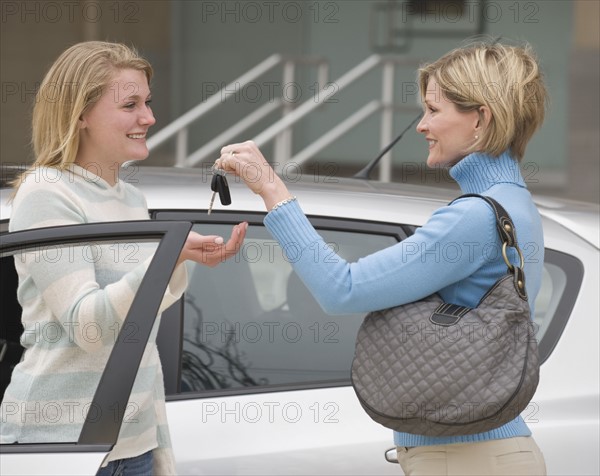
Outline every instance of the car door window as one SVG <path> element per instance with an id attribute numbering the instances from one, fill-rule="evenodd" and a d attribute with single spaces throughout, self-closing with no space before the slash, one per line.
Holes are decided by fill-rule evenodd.
<path id="1" fill-rule="evenodd" d="M 253 387 L 253 391 L 267 391 L 274 388 L 305 388 L 348 384 L 356 334 L 365 314 L 334 316 L 325 314 L 295 273 L 281 249 L 262 224 L 262 219 L 250 215 L 252 224 L 240 253 L 229 261 L 213 269 L 192 265 L 190 269 L 190 282 L 181 307 L 170 316 L 169 322 L 175 321 L 181 312 L 181 324 L 175 333 L 165 334 L 162 355 L 168 396 L 181 398 L 199 392 L 235 393 L 246 387 Z M 582 274 L 581 263 L 573 257 L 547 249 L 542 286 L 536 301 L 535 321 L 542 362 L 549 356 L 564 329 L 581 284 Z M 409 227 L 353 221 L 318 219 L 312 218 L 313 223 L 329 245 L 345 259 L 352 261 L 398 242 L 413 230 Z M 232 224 L 247 218 L 215 215 L 211 222 L 194 225 L 198 233 L 228 236 Z M 159 212 L 157 219 L 189 219 L 196 222 L 207 220 L 205 215 L 182 212 Z M 175 334 L 182 337 L 181 347 L 175 350 L 172 344 Z"/>
<path id="2" fill-rule="evenodd" d="M 9 355 L 9 351 L 32 344 L 42 347 L 63 346 L 67 349 L 101 345 L 100 351 L 90 353 L 93 357 L 107 362 L 97 389 L 85 388 L 85 371 L 81 377 L 81 385 L 91 397 L 86 400 L 70 394 L 68 401 L 48 401 L 42 389 L 38 396 L 30 396 L 26 407 L 7 392 L 4 396 L 3 426 L 11 424 L 10 415 L 21 413 L 39 428 L 47 427 L 44 438 L 29 438 L 27 444 L 2 444 L 0 448 L 3 469 L 17 468 L 20 474 L 35 474 L 42 466 L 29 456 L 62 454 L 63 462 L 69 460 L 65 453 L 79 454 L 75 459 L 84 465 L 74 469 L 78 474 L 93 473 L 98 469 L 98 454 L 104 455 L 114 445 L 123 422 L 135 424 L 141 410 L 130 405 L 130 395 L 149 336 L 156 331 L 155 319 L 148 317 L 157 315 L 179 253 L 191 227 L 190 223 L 172 222 L 118 222 L 56 227 L 1 234 L 0 257 L 2 269 L 2 304 L 11 314 L 3 312 L 0 339 L 0 352 L 4 390 L 13 372 L 18 372 L 19 355 Z M 63 317 L 25 321 L 25 332 L 20 331 L 21 307 L 17 301 L 15 265 L 29 263 L 35 272 L 36 285 L 44 286 L 46 299 L 55 299 L 65 281 L 61 277 L 65 267 L 77 274 L 84 270 L 94 273 L 100 286 L 105 289 L 121 278 L 127 268 L 140 269 L 140 283 L 132 300 L 125 302 L 121 311 L 127 316 L 121 324 L 90 321 L 79 325 L 68 325 Z M 39 376 L 55 386 L 64 376 L 64 371 Z M 36 295 L 21 293 L 21 302 L 36 300 Z M 62 470 L 58 467 L 46 467 L 47 474 L 60 474 Z M 64 432 L 64 422 L 75 424 L 70 432 Z M 93 455 L 91 460 L 85 460 L 84 453 Z M 71 382 L 69 391 L 78 392 Z M 55 307 L 62 306 L 58 299 Z"/>
<path id="3" fill-rule="evenodd" d="M 365 314 L 334 316 L 325 314 L 292 269 L 281 248 L 263 226 L 251 226 L 238 256 L 214 269 L 195 266 L 190 275 L 190 281 L 184 303 L 183 347 L 181 373 L 181 392 L 232 389 L 250 386 L 259 386 L 317 384 L 348 379 L 356 334 Z M 321 229 L 320 232 L 332 250 L 329 259 L 333 259 L 333 249 L 345 259 L 352 261 L 397 242 L 397 238 L 386 234 L 341 230 Z M 230 227 L 222 225 L 202 225 L 197 228 L 200 233 L 227 236 Z M 304 252 L 320 252 L 308 249 Z"/>
<path id="4" fill-rule="evenodd" d="M 535 313 L 533 317 L 540 357 L 542 363 L 547 359 L 558 342 L 568 321 L 577 298 L 583 278 L 583 264 L 576 257 L 546 248 L 541 287 L 535 302 Z"/>
<path id="5" fill-rule="evenodd" d="M 554 264 L 546 262 L 544 265 L 540 290 L 535 302 L 535 312 L 534 321 L 537 332 L 536 337 L 541 340 L 548 329 L 550 323 L 567 285 L 567 275 L 564 269 Z"/>
<path id="6" fill-rule="evenodd" d="M 67 283 L 70 274 L 78 273 L 80 281 L 93 277 L 101 290 L 119 280 L 128 271 L 142 265 L 156 251 L 157 241 L 97 243 L 92 240 L 87 242 L 61 245 L 36 246 L 30 249 L 7 254 L 1 258 L 3 319 L 0 334 L 1 355 L 0 366 L 2 370 L 0 392 L 1 401 L 14 368 L 20 362 L 25 348 L 36 347 L 35 353 L 42 348 L 51 350 L 54 346 L 79 348 L 94 354 L 96 358 L 106 360 L 122 328 L 125 333 L 133 333 L 132 325 L 125 329 L 120 322 L 104 322 L 100 319 L 80 322 L 69 318 L 66 314 L 68 305 L 75 296 L 71 296 L 68 291 L 73 283 Z M 22 319 L 22 308 L 17 296 L 18 277 L 17 267 L 29 274 L 33 286 L 26 284 L 21 290 L 21 300 L 29 301 L 30 312 L 24 329 Z M 73 413 L 74 409 L 52 405 L 54 417 L 57 421 L 78 419 L 67 413 Z M 38 299 L 37 291 L 45 295 L 45 305 L 36 308 L 30 301 Z M 48 314 L 48 309 L 59 309 L 63 310 L 58 318 L 53 314 Z M 130 308 L 126 304 L 119 312 L 126 314 Z M 31 320 L 35 308 L 40 312 Z"/>

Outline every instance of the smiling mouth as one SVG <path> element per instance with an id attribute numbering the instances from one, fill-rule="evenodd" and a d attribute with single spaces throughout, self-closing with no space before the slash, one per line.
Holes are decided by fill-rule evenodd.
<path id="1" fill-rule="evenodd" d="M 139 133 L 137 134 L 127 134 L 127 137 L 131 139 L 143 139 L 146 137 L 146 133 Z"/>
<path id="2" fill-rule="evenodd" d="M 428 141 L 429 148 L 431 148 L 438 142 L 435 140 L 428 140 L 427 143 Z"/>

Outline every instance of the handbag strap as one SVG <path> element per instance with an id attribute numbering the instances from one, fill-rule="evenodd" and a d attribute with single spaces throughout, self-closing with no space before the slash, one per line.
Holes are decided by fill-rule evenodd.
<path id="1" fill-rule="evenodd" d="M 525 286 L 524 261 L 523 255 L 518 245 L 515 226 L 509 214 L 496 200 L 490 197 L 477 194 L 465 194 L 456 198 L 449 203 L 450 204 L 457 200 L 464 198 L 475 197 L 483 199 L 490 205 L 494 212 L 496 221 L 496 228 L 502 242 L 502 253 L 504 260 L 507 265 L 509 273 L 513 274 L 515 288 L 517 292 L 523 299 L 527 299 Z M 506 251 L 507 247 L 513 247 L 517 252 L 520 262 L 519 266 L 512 264 L 509 260 Z"/>

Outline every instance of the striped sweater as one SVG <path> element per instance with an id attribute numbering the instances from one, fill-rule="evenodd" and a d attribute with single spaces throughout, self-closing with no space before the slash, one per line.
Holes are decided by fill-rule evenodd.
<path id="1" fill-rule="evenodd" d="M 156 247 L 156 243 L 125 243 L 101 244 L 90 243 L 35 250 L 14 256 L 19 279 L 18 299 L 23 308 L 22 321 L 25 330 L 20 341 L 26 349 L 22 360 L 15 368 L 0 409 L 0 439 L 1 443 L 76 442 L 87 413 L 97 411 L 90 404 L 115 340 Z M 80 166 L 72 165 L 65 170 L 39 168 L 28 175 L 15 196 L 9 231 L 52 226 L 108 221 L 141 220 L 149 218 L 145 198 L 136 188 L 121 181 L 114 186 Z M 104 462 L 136 456 L 154 450 L 156 473 L 173 474 L 175 469 L 166 419 L 163 376 L 155 339 L 161 319 L 157 319 L 143 356 L 127 407 L 117 443 Z M 186 266 L 179 266 L 175 271 L 159 310 L 164 310 L 181 296 L 187 284 Z M 134 335 L 135 329 L 124 328 L 123 332 Z"/>

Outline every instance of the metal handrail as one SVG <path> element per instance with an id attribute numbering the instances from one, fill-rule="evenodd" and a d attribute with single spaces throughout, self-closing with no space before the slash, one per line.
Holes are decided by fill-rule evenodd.
<path id="1" fill-rule="evenodd" d="M 300 165 L 307 161 L 324 148 L 332 143 L 337 139 L 354 127 L 359 124 L 374 113 L 381 109 L 382 103 L 377 100 L 372 100 L 346 119 L 335 126 L 316 140 L 292 157 L 290 161 L 296 165 Z M 280 168 L 278 163 L 278 169 Z"/>
<path id="2" fill-rule="evenodd" d="M 253 138 L 259 147 L 275 139 L 275 157 L 278 161 L 274 166 L 279 171 L 290 161 L 300 164 L 308 160 L 321 150 L 376 112 L 382 110 L 382 123 L 380 131 L 380 143 L 383 148 L 392 139 L 394 102 L 394 82 L 395 66 L 401 64 L 416 64 L 417 60 L 413 58 L 388 56 L 373 54 L 331 83 L 327 83 L 327 65 L 323 59 L 305 58 L 287 58 L 275 53 L 223 88 L 218 92 L 171 123 L 148 140 L 148 146 L 151 150 L 176 135 L 176 166 L 193 166 L 207 158 L 221 146 L 246 130 L 263 118 L 279 109 L 283 109 L 283 117 Z M 319 64 L 318 74 L 320 89 L 308 100 L 294 108 L 283 98 L 270 101 L 239 121 L 188 156 L 187 147 L 188 126 L 252 81 L 280 64 L 284 64 L 284 80 L 293 81 L 295 64 Z M 383 66 L 381 96 L 380 100 L 372 100 L 295 155 L 291 158 L 291 128 L 307 115 L 327 102 L 334 95 L 382 64 Z M 382 158 L 380 170 L 380 180 L 387 181 L 391 180 L 391 152 Z M 415 107 L 406 106 L 402 109 L 419 109 Z"/>
<path id="3" fill-rule="evenodd" d="M 276 171 L 280 172 L 284 166 L 292 160 L 298 165 L 308 160 L 318 152 L 378 110 L 383 109 L 383 117 L 380 138 L 381 148 L 386 145 L 392 140 L 394 71 L 395 65 L 402 64 L 417 64 L 417 60 L 412 58 L 385 57 L 375 54 L 364 60 L 335 81 L 336 88 L 326 94 L 326 85 L 311 98 L 279 121 L 268 128 L 252 140 L 260 147 L 291 127 L 312 111 L 326 103 L 326 101 L 349 85 L 380 65 L 384 64 L 381 101 L 371 101 L 297 154 L 289 161 L 279 161 L 274 165 Z M 391 152 L 382 157 L 380 172 L 380 181 L 391 181 Z M 416 105 L 414 108 L 407 107 L 406 109 L 418 109 Z"/>
<path id="4" fill-rule="evenodd" d="M 382 59 L 381 55 L 372 55 L 333 82 L 335 88 L 330 84 L 324 83 L 319 91 L 316 92 L 311 100 L 308 100 L 298 107 L 290 112 L 286 113 L 283 118 L 265 130 L 253 139 L 259 147 L 290 130 L 290 127 L 300 120 L 312 111 L 326 103 L 332 96 L 370 71 L 375 67 L 379 65 Z M 197 151 L 186 161 L 186 165 L 193 165 L 200 161 L 216 148 L 214 144 L 225 144 L 223 137 L 229 137 L 235 135 L 231 133 L 232 128 L 218 136 L 219 142 L 215 139 L 208 144 Z M 276 169 L 288 162 L 287 157 L 284 157 L 283 163 L 279 164 Z M 285 138 L 286 144 L 289 148 L 290 143 L 289 139 Z M 236 130 L 240 128 L 235 125 Z M 262 113 L 260 117 L 265 117 Z M 246 128 L 250 126 L 248 123 Z"/>
<path id="5" fill-rule="evenodd" d="M 183 128 L 188 126 L 196 120 L 207 113 L 222 102 L 223 97 L 227 98 L 236 92 L 235 86 L 248 83 L 265 73 L 282 62 L 283 57 L 278 54 L 273 54 L 250 70 L 231 82 L 220 91 L 225 91 L 225 96 L 217 93 L 213 95 L 203 102 L 188 111 L 148 139 L 147 146 L 151 149 L 161 144 L 173 136 Z"/>
<path id="6" fill-rule="evenodd" d="M 266 103 L 258 109 L 242 119 L 225 131 L 215 137 L 209 142 L 191 154 L 187 159 L 185 163 L 186 166 L 193 166 L 210 156 L 210 154 L 217 150 L 236 136 L 237 136 L 263 118 L 282 107 L 283 101 L 279 99 L 274 100 Z"/>
<path id="7" fill-rule="evenodd" d="M 334 95 L 362 76 L 370 71 L 375 67 L 379 65 L 382 59 L 381 55 L 372 55 L 333 82 L 335 88 L 328 88 L 326 84 L 314 95 L 312 99 L 306 101 L 292 112 L 254 138 L 254 142 L 260 147 L 272 139 L 278 134 L 297 122 L 313 110 L 319 107 Z M 327 89 L 331 89 L 331 91 L 326 91 Z"/>
<path id="8" fill-rule="evenodd" d="M 293 81 L 293 72 L 296 64 L 318 64 L 318 84 L 325 84 L 328 76 L 328 65 L 324 59 L 319 57 L 290 57 L 277 54 L 273 54 L 245 73 L 222 88 L 206 100 L 193 108 L 149 138 L 147 142 L 149 150 L 154 149 L 176 135 L 176 166 L 193 166 L 218 148 L 218 139 L 230 138 L 245 130 L 253 124 L 278 108 L 283 106 L 285 115 L 291 110 L 284 100 L 275 100 L 256 111 L 234 125 L 207 144 L 196 151 L 188 157 L 188 129 L 191 124 L 236 93 L 242 88 L 280 64 L 284 64 L 284 83 Z M 288 135 L 282 134 L 281 141 L 284 146 L 291 147 L 291 140 Z"/>
<path id="9" fill-rule="evenodd" d="M 191 109 L 149 138 L 147 142 L 149 150 L 152 150 L 177 134 L 177 144 L 176 165 L 183 166 L 187 155 L 187 129 L 189 125 L 207 113 L 236 92 L 235 85 L 245 85 L 280 64 L 283 60 L 283 55 L 275 54 L 270 56 L 260 63 L 233 81 L 203 102 Z M 219 93 L 224 91 L 224 95 Z"/>

